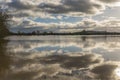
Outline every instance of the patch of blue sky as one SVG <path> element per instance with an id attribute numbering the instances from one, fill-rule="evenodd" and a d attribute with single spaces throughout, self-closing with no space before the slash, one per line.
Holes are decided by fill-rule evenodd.
<path id="1" fill-rule="evenodd" d="M 81 17 L 70 17 L 63 15 L 51 15 L 53 16 L 57 19 L 44 18 L 41 18 L 39 17 L 33 20 L 37 22 L 50 23 L 55 23 L 66 22 L 73 23 L 81 21 L 83 18 Z M 62 16 L 62 18 L 60 19 L 57 18 L 58 16 Z"/>
<path id="2" fill-rule="evenodd" d="M 98 20 L 103 20 L 111 17 L 115 18 L 120 19 L 120 6 L 112 8 L 107 8 L 103 13 L 99 15 L 93 16 L 93 19 Z"/>

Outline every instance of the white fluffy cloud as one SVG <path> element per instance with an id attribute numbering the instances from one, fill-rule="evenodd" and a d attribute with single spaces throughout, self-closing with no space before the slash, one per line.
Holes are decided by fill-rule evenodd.
<path id="1" fill-rule="evenodd" d="M 120 0 L 34 0 L 6 0 L 6 6 L 8 6 L 7 10 L 8 10 L 13 17 L 14 18 L 10 21 L 14 21 L 10 24 L 12 24 L 12 27 L 17 27 L 18 29 L 16 30 L 21 30 L 23 28 L 34 28 L 38 29 L 38 28 L 44 31 L 68 31 L 72 32 L 77 30 L 78 29 L 86 29 L 86 28 L 90 29 L 94 29 L 96 27 L 107 27 L 105 26 L 112 27 L 119 27 L 120 23 L 120 21 L 115 19 L 116 20 L 111 20 L 101 21 L 99 22 L 94 20 L 88 19 L 84 19 L 75 23 L 66 22 L 62 21 L 62 20 L 63 16 L 68 16 L 67 17 L 73 16 L 77 16 L 85 18 L 82 16 L 91 16 L 102 13 L 108 6 L 112 5 L 113 8 L 112 2 L 113 4 L 115 3 L 120 1 Z M 57 23 L 54 22 L 50 23 L 45 23 L 33 21 L 32 19 L 28 19 L 29 17 L 34 18 L 40 18 L 49 19 L 54 20 L 52 19 L 57 19 L 61 20 L 61 22 Z M 60 15 L 64 15 L 62 16 Z"/>
<path id="2" fill-rule="evenodd" d="M 15 30 L 14 28 L 15 33 L 16 31 L 30 32 L 38 30 L 42 31 L 42 32 L 46 31 L 50 32 L 48 31 L 59 32 L 71 32 L 80 31 L 84 29 L 91 30 L 97 30 L 101 28 L 107 28 L 105 27 L 110 28 L 116 28 L 120 27 L 120 21 L 119 19 L 111 18 L 101 21 L 97 21 L 92 19 L 86 19 L 86 18 L 82 20 L 79 22 L 74 23 L 66 22 L 55 23 L 53 22 L 54 23 L 49 23 L 37 22 L 30 19 L 25 18 L 27 19 L 25 20 L 24 18 L 24 20 L 21 18 L 22 19 L 18 18 L 20 19 L 16 18 L 13 18 L 13 20 L 15 24 L 11 24 L 16 26 L 14 26 Z M 18 25 L 15 25 L 16 24 Z M 26 30 L 27 28 L 27 31 Z"/>

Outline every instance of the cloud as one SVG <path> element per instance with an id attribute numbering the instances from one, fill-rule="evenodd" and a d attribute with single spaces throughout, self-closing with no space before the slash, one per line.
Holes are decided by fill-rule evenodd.
<path id="1" fill-rule="evenodd" d="M 27 1 L 17 0 L 12 0 L 12 2 L 8 3 L 8 6 L 21 10 L 19 9 L 24 9 L 22 10 L 27 9 L 32 9 L 34 6 L 32 2 L 31 1 Z"/>
<path id="2" fill-rule="evenodd" d="M 16 60 L 16 58 L 18 59 L 13 62 L 16 62 L 12 65 L 11 66 L 11 71 L 8 73 L 11 73 L 7 75 L 6 80 L 9 78 L 9 80 L 21 79 L 25 78 L 25 80 L 27 79 L 34 80 L 41 79 L 45 77 L 47 78 L 48 77 L 53 78 L 59 76 L 61 79 L 62 77 L 63 76 L 68 77 L 72 77 L 75 75 L 75 70 L 74 72 L 74 73 L 70 71 L 74 70 L 75 69 L 71 69 L 74 68 L 78 70 L 80 68 L 88 67 L 90 65 L 99 63 L 103 60 L 102 59 L 100 55 L 89 54 L 85 54 L 87 55 L 76 56 L 60 55 L 55 55 L 44 57 L 46 56 L 41 57 L 37 57 L 34 59 L 30 59 L 20 58 L 16 56 L 18 55 L 14 56 Z M 74 77 L 75 78 L 78 80 L 79 80 L 80 76 L 78 79 L 78 77 Z M 74 75 L 68 75 L 66 74 L 72 74 Z M 59 73 L 63 73 L 63 75 L 61 74 Z"/>
<path id="3" fill-rule="evenodd" d="M 91 71 L 97 75 L 96 78 L 98 78 L 104 80 L 109 80 L 107 79 L 112 80 L 114 80 L 112 79 L 117 80 L 116 78 L 116 74 L 115 71 L 118 67 L 117 63 L 118 64 L 119 63 L 113 62 L 105 62 L 107 63 L 99 64 L 99 65 L 94 67 Z"/>
<path id="4" fill-rule="evenodd" d="M 111 4 L 118 1 L 116 0 L 57 0 L 59 1 L 53 0 L 35 0 L 37 1 L 31 0 L 13 0 L 9 0 L 7 1 L 6 2 L 6 6 L 8 6 L 8 10 L 9 12 L 13 17 L 11 21 L 10 26 L 14 27 L 14 30 L 12 31 L 16 32 L 20 30 L 20 31 L 27 32 L 30 30 L 31 30 L 31 32 L 38 29 L 41 30 L 45 31 L 62 32 L 73 32 L 78 31 L 84 29 L 95 30 L 99 30 L 98 27 L 104 27 L 108 26 L 113 27 L 119 27 L 119 21 L 114 20 L 102 21 L 97 21 L 90 19 L 84 19 L 75 23 L 68 22 L 62 21 L 64 17 L 65 16 L 69 17 L 73 16 L 73 17 L 77 16 L 85 18 L 82 16 L 92 16 L 103 12 L 107 7 L 109 2 Z M 32 19 L 33 18 L 39 18 L 37 17 L 44 19 L 51 19 L 51 21 L 54 19 L 58 20 L 59 18 L 59 22 L 57 23 L 53 22 L 51 23 L 47 23 L 37 22 L 33 20 Z M 29 19 L 30 18 L 31 16 L 31 19 Z M 105 25 L 102 25 L 103 24 Z"/>
<path id="5" fill-rule="evenodd" d="M 59 5 L 54 4 L 44 3 L 44 5 L 41 5 L 40 3 L 39 8 L 40 8 L 45 10 L 46 12 L 50 13 L 54 13 L 61 14 L 59 13 L 68 14 L 72 14 L 70 13 L 75 14 L 94 14 L 100 10 L 104 9 L 103 8 L 102 4 L 96 3 L 97 2 L 93 2 L 90 0 L 61 0 L 61 4 Z"/>
<path id="6" fill-rule="evenodd" d="M 57 1 L 53 0 L 48 1 L 50 0 L 44 0 L 38 1 L 40 0 L 35 1 L 27 0 L 26 1 L 22 0 L 11 0 L 11 2 L 7 2 L 7 6 L 9 6 L 9 8 L 12 8 L 16 11 L 14 12 L 19 12 L 18 15 L 22 14 L 26 16 L 29 15 L 27 16 L 32 16 L 30 15 L 31 13 L 35 16 L 36 15 L 37 17 L 37 15 L 33 13 L 35 12 L 41 14 L 41 13 L 44 14 L 42 13 L 57 14 L 63 14 L 68 16 L 72 15 L 76 16 L 74 15 L 82 15 L 80 16 L 87 15 L 85 16 L 90 15 L 92 15 L 97 14 L 103 12 L 103 10 L 107 9 L 106 8 L 106 4 L 108 3 L 112 3 L 118 1 L 116 0 L 61 0 Z"/>
<path id="7" fill-rule="evenodd" d="M 103 62 L 103 60 L 100 55 L 88 54 L 80 56 L 74 56 L 60 55 L 54 55 L 46 57 L 41 58 L 40 61 L 40 62 L 44 64 L 44 63 L 47 64 L 58 64 L 56 63 L 60 64 L 61 67 L 68 69 L 74 69 L 85 68 L 91 65 L 91 64 L 95 64 Z"/>
<path id="8" fill-rule="evenodd" d="M 117 55 L 116 53 L 116 56 L 118 57 L 114 57 L 116 52 L 111 53 L 113 54 L 109 54 L 106 52 L 103 54 L 108 54 L 108 55 L 107 59 L 105 56 L 105 63 L 103 56 L 96 54 L 83 54 L 79 52 L 77 54 L 73 52 L 72 53 L 68 52 L 68 54 L 64 53 L 59 55 L 58 52 L 56 56 L 56 52 L 51 52 L 50 49 L 47 53 L 46 50 L 48 49 L 44 49 L 45 52 L 39 51 L 37 53 L 31 50 L 38 48 L 39 50 L 45 48 L 46 46 L 55 47 L 59 46 L 63 48 L 65 48 L 68 46 L 77 46 L 82 49 L 86 50 L 89 48 L 93 48 L 90 50 L 100 47 L 104 49 L 107 49 L 107 51 L 112 49 L 116 51 L 116 47 L 117 48 L 120 46 L 118 37 L 98 37 L 92 36 L 86 37 L 87 39 L 83 41 L 82 40 L 80 37 L 73 37 L 67 36 L 69 37 L 63 36 L 62 37 L 56 36 L 50 36 L 52 37 L 44 36 L 39 36 L 41 37 L 36 36 L 30 37 L 32 36 L 25 37 L 27 36 L 22 36 L 20 37 L 16 36 L 12 36 L 10 40 L 12 40 L 8 43 L 7 48 L 7 52 L 11 51 L 13 52 L 10 52 L 12 56 L 10 58 L 14 60 L 14 64 L 11 64 L 10 66 L 10 70 L 6 71 L 8 74 L 6 78 L 6 80 L 15 80 L 19 78 L 19 79 L 40 80 L 38 79 L 44 80 L 45 77 L 45 80 L 54 80 L 66 79 L 64 80 L 71 78 L 71 80 L 75 80 L 74 79 L 78 80 L 81 78 L 85 78 L 91 76 L 95 79 L 97 78 L 104 80 L 104 79 L 107 80 L 113 76 L 112 79 L 116 80 L 118 79 L 114 79 L 116 75 L 116 73 L 114 76 L 114 71 L 118 66 L 116 65 L 120 63 L 110 62 L 106 62 L 106 60 L 113 60 L 113 58 L 118 58 L 118 62 L 119 60 L 119 50 Z M 98 49 L 101 51 L 103 51 L 104 50 Z M 8 67 L 9 63 L 7 63 L 7 65 Z M 3 80 L 2 77 L 0 79 Z M 6 67 L 5 70 L 7 70 Z M 13 51 L 15 51 L 16 49 L 16 52 Z M 104 74 L 101 73 L 106 73 Z"/>
<path id="9" fill-rule="evenodd" d="M 112 3 L 119 2 L 120 0 L 99 0 L 99 1 L 107 3 Z"/>
<path id="10" fill-rule="evenodd" d="M 51 18 L 55 17 L 50 14 L 46 13 L 39 8 L 38 7 L 39 4 L 44 2 L 48 3 L 46 2 L 54 2 L 52 1 L 56 2 L 57 3 L 56 1 L 52 0 L 53 1 L 46 0 L 47 1 L 43 0 L 39 1 L 39 0 L 34 1 L 32 0 L 25 0 L 27 1 L 23 0 L 12 0 L 8 2 L 7 1 L 6 6 L 8 6 L 8 9 L 11 15 L 15 17 L 24 17 L 22 18 L 27 17 L 34 17 L 47 18 Z"/>
<path id="11" fill-rule="evenodd" d="M 54 23 L 55 22 L 47 23 L 37 22 L 30 19 L 16 18 L 11 19 L 13 20 L 14 24 L 10 24 L 15 26 L 14 27 L 12 30 L 12 31 L 17 32 L 19 31 L 24 32 L 30 32 L 38 30 L 42 32 L 46 31 L 47 32 L 51 32 L 49 31 L 56 32 L 73 32 L 80 31 L 84 29 L 89 30 L 103 30 L 101 29 L 105 30 L 106 26 L 108 30 L 111 31 L 113 31 L 110 29 L 115 28 L 117 29 L 115 29 L 116 31 L 119 30 L 120 20 L 115 18 L 109 18 L 102 21 L 98 21 L 91 19 L 85 18 L 82 20 L 78 22 L 72 23 L 68 22 L 64 22 Z"/>
<path id="12" fill-rule="evenodd" d="M 84 30 L 84 29 L 89 30 L 105 31 L 106 30 L 112 32 L 119 32 L 120 28 L 119 29 L 120 25 L 120 19 L 113 18 L 109 18 L 102 21 L 98 21 L 91 19 L 86 19 L 86 18 L 79 22 L 71 23 L 67 22 L 53 23 L 55 22 L 49 23 L 45 23 L 33 21 L 29 19 L 25 20 L 18 18 L 14 18 L 14 24 L 10 24 L 12 25 L 11 27 L 11 31 L 15 32 L 16 34 L 18 31 L 28 33 L 28 32 L 30 33 L 34 31 L 38 31 L 39 30 L 41 32 L 52 32 L 50 31 L 55 32 L 78 32 Z"/>
<path id="13" fill-rule="evenodd" d="M 45 4 L 41 3 L 39 6 L 39 8 L 40 8 L 46 12 L 50 13 L 61 14 L 65 14 L 70 15 L 68 14 L 79 15 L 83 15 L 96 14 L 102 12 L 104 10 L 105 10 L 107 4 L 106 4 L 103 2 L 112 3 L 119 1 L 120 0 L 61 0 L 61 4 L 55 5 L 57 4 L 51 3 L 53 4 L 49 3 L 43 3 Z M 102 2 L 97 2 L 100 1 Z"/>

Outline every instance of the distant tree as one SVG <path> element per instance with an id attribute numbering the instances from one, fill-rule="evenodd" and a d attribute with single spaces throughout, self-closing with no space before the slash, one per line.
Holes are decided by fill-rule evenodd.
<path id="1" fill-rule="evenodd" d="M 21 34 L 21 32 L 19 31 L 16 33 Z"/>
<path id="2" fill-rule="evenodd" d="M 46 35 L 47 33 L 48 32 L 44 31 L 43 34 Z"/>
<path id="3" fill-rule="evenodd" d="M 84 30 L 80 32 L 84 33 L 87 32 L 85 31 L 87 30 Z"/>
<path id="4" fill-rule="evenodd" d="M 37 29 L 36 34 L 40 34 L 40 31 L 38 30 Z"/>
<path id="5" fill-rule="evenodd" d="M 50 30 L 50 34 L 53 34 L 52 30 L 51 32 Z"/>
<path id="6" fill-rule="evenodd" d="M 10 32 L 9 32 L 7 24 L 8 20 L 10 17 L 7 13 L 4 12 L 4 14 L 1 10 L 0 13 L 0 37 L 4 37 L 10 34 Z M 0 7 L 0 9 L 1 9 L 1 8 Z"/>
<path id="7" fill-rule="evenodd" d="M 32 35 L 35 35 L 37 33 L 34 31 L 33 30 Z"/>

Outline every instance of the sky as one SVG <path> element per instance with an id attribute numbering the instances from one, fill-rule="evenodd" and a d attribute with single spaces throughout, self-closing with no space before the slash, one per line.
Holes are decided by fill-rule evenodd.
<path id="1" fill-rule="evenodd" d="M 23 32 L 31 32 L 35 30 L 38 30 L 42 32 L 46 31 L 49 32 L 74 32 L 84 30 L 82 29 L 89 30 L 103 31 L 105 30 L 114 32 L 115 30 L 116 32 L 120 31 L 120 0 L 0 0 L 0 4 L 4 10 L 8 13 L 13 16 L 11 19 L 11 21 L 9 23 L 9 27 L 11 31 L 16 32 L 20 31 Z"/>

